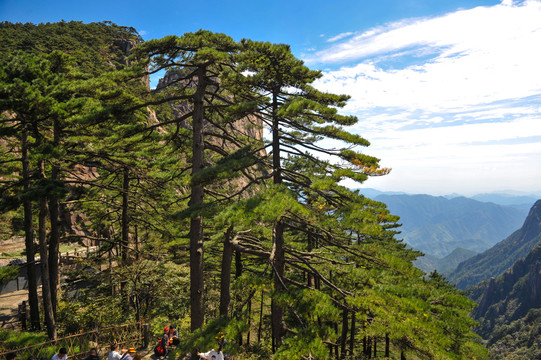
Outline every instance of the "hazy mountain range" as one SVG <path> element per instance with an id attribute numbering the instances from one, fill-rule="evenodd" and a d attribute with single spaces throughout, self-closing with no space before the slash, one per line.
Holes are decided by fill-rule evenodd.
<path id="1" fill-rule="evenodd" d="M 507 237 L 522 226 L 530 208 L 538 198 L 534 195 L 504 193 L 482 194 L 467 198 L 457 194 L 452 194 L 444 196 L 434 196 L 422 194 L 408 194 L 397 192 L 383 192 L 373 189 L 358 189 L 362 194 L 373 199 L 386 203 L 392 214 L 400 215 L 401 231 L 400 235 L 408 245 L 423 252 L 425 256 L 416 261 L 417 266 L 427 272 L 434 270 L 446 275 L 450 274 L 460 262 L 488 249 Z"/>

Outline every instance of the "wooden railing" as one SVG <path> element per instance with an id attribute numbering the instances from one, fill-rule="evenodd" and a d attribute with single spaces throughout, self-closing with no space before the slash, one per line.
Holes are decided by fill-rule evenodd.
<path id="1" fill-rule="evenodd" d="M 15 353 L 18 359 L 27 359 L 30 355 L 34 356 L 38 359 L 44 358 L 49 359 L 62 347 L 67 349 L 68 353 L 68 359 L 77 359 L 84 358 L 88 353 L 91 348 L 97 348 L 100 358 L 106 358 L 110 345 L 115 343 L 120 345 L 120 347 L 147 347 L 149 340 L 149 325 L 142 322 L 126 324 L 102 328 L 97 328 L 91 331 L 60 338 L 56 340 L 9 350 L 0 354 L 0 358 L 9 353 Z"/>

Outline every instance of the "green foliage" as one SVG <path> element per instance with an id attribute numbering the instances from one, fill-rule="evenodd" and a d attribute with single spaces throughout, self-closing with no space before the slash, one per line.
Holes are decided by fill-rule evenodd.
<path id="1" fill-rule="evenodd" d="M 477 290 L 483 290 L 479 298 L 480 304 L 474 313 L 474 317 L 479 321 L 480 326 L 475 330 L 485 339 L 493 357 L 498 359 L 509 358 L 535 358 L 538 353 L 535 343 L 540 336 L 539 309 L 539 296 L 536 288 L 540 282 L 540 272 L 541 264 L 539 260 L 541 252 L 541 246 L 537 245 L 526 258 L 517 260 L 513 267 L 497 278 L 493 278 Z"/>
<path id="2" fill-rule="evenodd" d="M 34 25 L 29 23 L 10 23 L 6 22 L 0 23 L 0 36 L 3 40 L 0 46 L 0 60 L 18 50 L 34 54 L 48 54 L 54 50 L 58 50 L 71 55 L 77 65 L 86 71 L 97 74 L 110 68 L 109 61 L 120 65 L 126 55 L 122 51 L 118 39 L 132 40 L 134 43 L 142 41 L 140 37 L 133 28 L 117 25 L 110 22 L 104 22 L 85 24 L 76 21 L 51 23 Z"/>
<path id="3" fill-rule="evenodd" d="M 18 266 L 8 265 L 9 266 L 4 266 L 0 267 L 0 284 L 17 278 L 19 274 L 19 270 L 20 271 Z"/>
<path id="4" fill-rule="evenodd" d="M 502 359 L 535 359 L 541 357 L 541 349 L 536 345 L 541 337 L 541 309 L 531 309 L 524 317 L 510 323 L 502 325 L 493 331 L 487 345 L 489 347 L 492 358 L 497 360 Z"/>

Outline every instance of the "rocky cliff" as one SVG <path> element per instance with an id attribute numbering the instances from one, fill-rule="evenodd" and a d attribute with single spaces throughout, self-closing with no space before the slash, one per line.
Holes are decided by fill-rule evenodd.
<path id="1" fill-rule="evenodd" d="M 241 143 L 233 142 L 228 140 L 228 136 L 224 136 L 225 131 L 262 142 L 263 140 L 263 121 L 256 116 L 250 115 L 238 120 L 225 124 L 220 124 L 221 127 L 216 127 L 206 120 L 203 126 L 205 137 L 206 147 L 217 149 L 223 149 L 230 153 L 240 149 Z M 234 193 L 243 188 L 250 182 L 248 176 L 254 175 L 259 177 L 262 174 L 267 174 L 267 170 L 260 166 L 256 165 L 251 167 L 244 175 L 230 180 L 225 181 L 217 185 L 218 188 L 226 190 L 230 193 Z M 182 74 L 178 72 L 172 71 L 167 73 L 160 79 L 156 88 L 158 92 L 168 88 L 169 91 L 176 86 L 196 86 L 193 84 L 187 84 L 182 79 Z M 190 109 L 189 104 L 182 102 L 168 103 L 170 113 L 166 115 L 168 118 L 181 119 Z M 180 126 L 186 129 L 191 129 L 191 119 L 190 118 L 180 121 Z M 156 121 L 161 122 L 164 116 L 158 111 L 156 114 Z M 258 152 L 261 157 L 265 157 L 266 151 L 263 149 Z"/>

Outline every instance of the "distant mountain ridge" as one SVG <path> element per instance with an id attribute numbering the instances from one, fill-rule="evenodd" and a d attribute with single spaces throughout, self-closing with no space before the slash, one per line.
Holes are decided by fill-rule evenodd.
<path id="1" fill-rule="evenodd" d="M 477 200 L 483 202 L 490 202 L 501 205 L 517 207 L 530 209 L 533 204 L 537 201 L 539 197 L 532 196 L 528 195 L 515 195 L 495 193 L 487 193 L 485 194 L 479 194 L 471 197 L 472 199 Z"/>
<path id="2" fill-rule="evenodd" d="M 535 246 L 541 242 L 541 200 L 538 200 L 531 209 L 522 227 L 505 239 L 486 251 L 471 258 L 459 264 L 456 270 L 449 275 L 448 280 L 459 288 L 462 289 L 476 284 L 483 280 L 498 276 L 511 267 L 518 259 L 526 256 Z"/>
<path id="3" fill-rule="evenodd" d="M 381 194 L 374 197 L 375 200 L 383 202 L 387 205 L 392 214 L 400 216 L 401 234 L 408 245 L 426 254 L 441 258 L 447 256 L 457 248 L 461 248 L 476 252 L 481 252 L 489 248 L 521 226 L 523 221 L 527 214 L 527 209 L 523 209 L 491 203 L 486 203 L 463 197 L 456 197 L 449 199 L 441 196 L 396 194 L 392 195 Z"/>
<path id="4" fill-rule="evenodd" d="M 472 195 L 471 196 L 455 193 L 443 195 L 446 199 L 451 199 L 459 197 L 464 197 L 483 202 L 489 202 L 500 205 L 519 207 L 527 207 L 529 210 L 537 200 L 541 197 L 541 193 L 536 194 L 532 193 L 519 192 L 508 190 L 510 191 L 502 191 L 490 193 L 483 193 Z M 418 193 L 410 193 L 402 191 L 383 191 L 371 188 L 358 188 L 359 192 L 370 198 L 374 198 L 380 195 L 421 195 Z M 430 196 L 438 197 L 439 196 L 427 194 Z"/>

